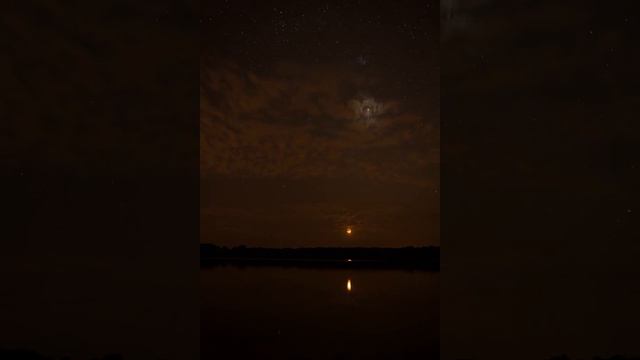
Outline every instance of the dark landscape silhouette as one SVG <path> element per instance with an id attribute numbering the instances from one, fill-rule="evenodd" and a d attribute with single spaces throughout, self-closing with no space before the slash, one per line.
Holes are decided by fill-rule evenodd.
<path id="1" fill-rule="evenodd" d="M 344 248 L 336 247 L 302 248 L 255 248 L 240 246 L 231 248 L 208 244 L 200 244 L 200 257 L 202 266 L 236 265 L 241 266 L 280 266 L 307 267 L 389 269 L 395 268 L 400 269 L 439 271 L 439 263 L 440 251 L 438 247 L 369 248 L 361 247 Z"/>

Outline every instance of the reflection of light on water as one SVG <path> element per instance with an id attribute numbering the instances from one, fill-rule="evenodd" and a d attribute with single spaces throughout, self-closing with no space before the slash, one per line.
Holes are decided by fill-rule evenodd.
<path id="1" fill-rule="evenodd" d="M 352 280 L 348 279 L 347 284 L 347 291 L 350 292 L 351 292 L 352 288 L 351 281 Z"/>

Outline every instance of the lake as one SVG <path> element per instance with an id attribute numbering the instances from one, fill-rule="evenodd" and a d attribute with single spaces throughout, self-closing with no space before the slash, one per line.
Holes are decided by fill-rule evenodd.
<path id="1" fill-rule="evenodd" d="M 267 267 L 244 267 L 221 266 L 201 269 L 201 359 L 439 359 L 439 273 L 421 271 L 345 269 L 322 269 Z"/>

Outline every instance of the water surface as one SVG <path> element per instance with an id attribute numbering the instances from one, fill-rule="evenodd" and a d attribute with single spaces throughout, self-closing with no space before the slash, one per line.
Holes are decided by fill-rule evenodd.
<path id="1" fill-rule="evenodd" d="M 392 270 L 310 269 L 269 267 L 251 268 L 215 267 L 201 269 L 201 354 L 204 359 L 439 359 L 439 275 L 433 272 Z"/>

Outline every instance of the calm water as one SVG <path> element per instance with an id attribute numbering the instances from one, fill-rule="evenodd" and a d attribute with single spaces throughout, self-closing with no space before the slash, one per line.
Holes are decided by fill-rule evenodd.
<path id="1" fill-rule="evenodd" d="M 269 267 L 251 268 L 220 267 L 201 269 L 201 354 L 204 359 L 439 359 L 439 275 L 435 273 L 394 270 L 352 270 L 302 269 Z"/>

